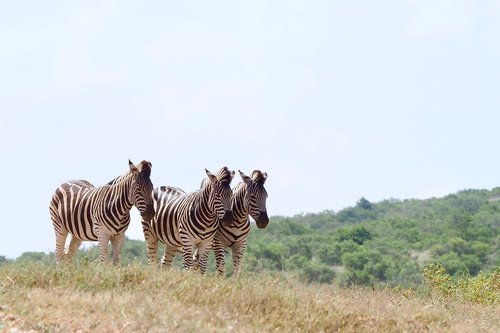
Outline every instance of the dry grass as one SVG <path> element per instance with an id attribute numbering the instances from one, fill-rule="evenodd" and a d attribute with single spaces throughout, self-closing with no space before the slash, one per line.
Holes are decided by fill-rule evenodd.
<path id="1" fill-rule="evenodd" d="M 130 266 L 119 268 L 95 266 L 69 266 L 58 268 L 39 265 L 20 266 L 8 265 L 0 268 L 0 331 L 7 331 L 60 332 L 236 332 L 479 332 L 500 332 L 500 310 L 498 305 L 476 304 L 391 289 L 375 290 L 360 288 L 345 289 L 330 285 L 305 285 L 296 281 L 264 275 L 245 275 L 237 279 L 223 279 L 212 276 L 200 276 L 190 272 L 172 271 L 160 271 L 144 266 Z"/>

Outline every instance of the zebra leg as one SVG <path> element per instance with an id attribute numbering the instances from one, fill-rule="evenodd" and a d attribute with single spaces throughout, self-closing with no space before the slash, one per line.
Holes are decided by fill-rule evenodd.
<path id="1" fill-rule="evenodd" d="M 197 251 L 197 260 L 194 267 L 195 269 L 200 271 L 201 274 L 204 274 L 206 270 L 208 256 L 212 246 L 213 239 L 207 239 L 198 244 Z"/>
<path id="2" fill-rule="evenodd" d="M 193 268 L 194 263 L 193 258 L 193 245 L 189 238 L 189 236 L 185 233 L 181 231 L 180 234 L 182 244 L 183 258 L 183 266 L 185 270 Z"/>
<path id="3" fill-rule="evenodd" d="M 151 228 L 150 222 L 142 220 L 141 222 L 146 243 L 148 260 L 149 264 L 156 265 L 157 263 L 158 241 L 158 239 L 154 234 Z"/>
<path id="4" fill-rule="evenodd" d="M 112 252 L 113 263 L 114 265 L 118 265 L 120 261 L 120 254 L 122 249 L 125 242 L 125 232 L 121 232 L 123 233 L 118 234 L 111 238 Z"/>
<path id="5" fill-rule="evenodd" d="M 101 263 L 108 263 L 109 259 L 108 248 L 108 244 L 111 236 L 106 233 L 102 231 L 105 231 L 101 229 L 98 235 L 98 244 L 100 252 L 100 259 Z"/>
<path id="6" fill-rule="evenodd" d="M 62 262 L 64 253 L 64 249 L 66 240 L 68 233 L 67 231 L 63 231 L 57 232 L 56 230 L 56 241 L 55 256 L 56 264 L 60 264 Z"/>
<path id="7" fill-rule="evenodd" d="M 218 235 L 217 233 L 214 238 L 214 249 L 216 261 L 216 266 L 219 276 L 224 276 L 225 272 L 225 247 L 222 241 Z"/>
<path id="8" fill-rule="evenodd" d="M 70 243 L 66 252 L 65 255 L 66 258 L 72 258 L 80 246 L 82 242 L 83 241 L 79 239 L 73 235 L 71 237 Z"/>
<path id="9" fill-rule="evenodd" d="M 241 264 L 246 247 L 247 243 L 246 244 L 246 239 L 243 240 L 233 245 L 232 249 L 233 271 L 233 276 L 237 278 L 239 277 Z"/>
<path id="10" fill-rule="evenodd" d="M 164 253 L 161 259 L 161 268 L 170 268 L 172 264 L 173 258 L 174 258 L 177 251 L 177 248 L 173 246 L 167 245 L 165 245 Z M 156 256 L 156 251 L 155 254 Z"/>

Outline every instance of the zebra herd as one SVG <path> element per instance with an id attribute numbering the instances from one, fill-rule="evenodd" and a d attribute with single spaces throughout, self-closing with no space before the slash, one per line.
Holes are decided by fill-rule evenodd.
<path id="1" fill-rule="evenodd" d="M 255 169 L 249 177 L 239 170 L 242 181 L 231 190 L 230 184 L 236 173 L 223 166 L 216 175 L 205 169 L 207 177 L 203 180 L 198 190 L 188 193 L 179 188 L 171 186 L 162 186 L 154 188 L 150 178 L 152 164 L 144 160 L 136 166 L 129 159 L 129 170 L 124 174 L 97 188 L 86 180 L 74 180 L 63 183 L 56 190 L 50 203 L 49 209 L 56 237 L 55 259 L 57 264 L 73 256 L 83 241 L 97 241 L 100 253 L 100 261 L 106 264 L 109 260 L 108 243 L 111 242 L 113 264 L 118 264 L 120 260 L 120 253 L 125 241 L 125 233 L 130 223 L 130 211 L 134 205 L 140 212 L 143 231 L 146 242 L 148 262 L 156 266 L 159 241 L 166 246 L 160 262 L 160 267 L 170 267 L 177 252 L 182 254 L 183 267 L 205 273 L 209 251 L 214 249 L 218 275 L 225 275 L 225 252 L 229 247 L 232 251 L 233 273 L 236 278 L 240 272 L 242 259 L 245 251 L 250 230 L 250 216 L 254 219 L 258 228 L 265 228 L 269 222 L 266 206 L 267 193 L 264 186 L 268 174 Z M 66 238 L 71 235 L 69 246 L 65 249 Z"/>

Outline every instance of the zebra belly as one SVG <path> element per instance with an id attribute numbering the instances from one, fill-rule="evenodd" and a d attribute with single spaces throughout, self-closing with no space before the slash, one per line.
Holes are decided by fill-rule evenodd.
<path id="1" fill-rule="evenodd" d="M 92 220 L 90 216 L 86 211 L 85 207 L 76 206 L 69 213 L 62 217 L 64 227 L 71 235 L 81 240 L 86 241 L 97 241 L 98 239 L 97 234 L 94 230 Z"/>
<path id="2" fill-rule="evenodd" d="M 155 219 L 152 222 L 152 231 L 155 237 L 163 243 L 163 244 L 175 247 L 181 247 L 182 244 L 181 239 L 179 232 L 179 229 L 176 224 L 169 220 L 165 221 L 166 220 L 159 221 Z"/>

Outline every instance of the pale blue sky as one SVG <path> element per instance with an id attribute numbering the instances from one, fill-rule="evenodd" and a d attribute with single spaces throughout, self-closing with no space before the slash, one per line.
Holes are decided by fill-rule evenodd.
<path id="1" fill-rule="evenodd" d="M 390 198 L 429 198 L 471 188 L 493 188 L 500 185 L 500 61 L 500 2 L 464 0 L 324 1 L 114 1 L 4 2 L 0 7 L 0 142 L 3 180 L 0 254 L 12 258 L 26 251 L 54 251 L 55 241 L 47 206 L 57 185 L 69 179 L 86 179 L 99 186 L 126 171 L 129 157 L 135 164 L 146 158 L 153 163 L 152 179 L 155 186 L 172 185 L 191 191 L 196 189 L 205 175 L 204 168 L 215 171 L 224 166 L 250 174 L 256 168 L 267 172 L 268 208 L 270 216 L 335 210 L 351 206 L 362 196 L 374 202 Z M 143 237 L 136 209 L 127 236 L 136 239 Z"/>

